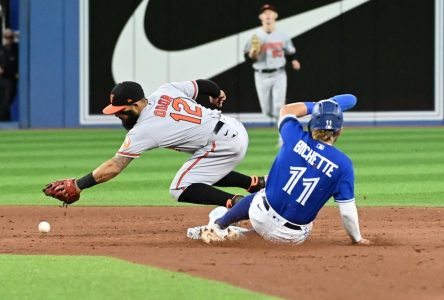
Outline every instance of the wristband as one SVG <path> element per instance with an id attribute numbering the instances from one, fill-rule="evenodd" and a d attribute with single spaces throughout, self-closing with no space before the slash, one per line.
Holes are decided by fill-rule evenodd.
<path id="1" fill-rule="evenodd" d="M 303 102 L 305 105 L 307 109 L 307 115 L 311 114 L 314 107 L 316 103 L 317 102 Z"/>
<path id="2" fill-rule="evenodd" d="M 82 190 L 93 186 L 97 184 L 99 184 L 98 183 L 93 176 L 91 171 L 91 173 L 88 174 L 81 178 L 76 181 L 78 187 Z"/>

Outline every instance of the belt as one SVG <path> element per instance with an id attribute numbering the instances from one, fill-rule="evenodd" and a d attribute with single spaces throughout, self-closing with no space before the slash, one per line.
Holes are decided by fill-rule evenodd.
<path id="1" fill-rule="evenodd" d="M 218 133 L 225 123 L 221 121 L 218 121 L 216 125 L 213 130 L 214 135 L 215 134 L 219 134 Z"/>
<path id="2" fill-rule="evenodd" d="M 289 222 L 287 222 L 282 225 L 290 229 L 297 230 L 302 230 L 302 229 L 299 225 L 293 224 Z M 264 206 L 267 211 L 270 209 L 270 206 L 265 197 L 262 197 Z"/>
<path id="3" fill-rule="evenodd" d="M 284 67 L 279 67 L 281 68 L 269 69 L 264 69 L 258 70 L 260 69 L 255 69 L 255 72 L 262 73 L 272 73 L 282 69 L 284 69 Z"/>

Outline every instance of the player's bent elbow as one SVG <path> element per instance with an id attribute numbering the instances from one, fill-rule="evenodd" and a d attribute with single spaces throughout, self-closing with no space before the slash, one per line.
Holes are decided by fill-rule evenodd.
<path id="1" fill-rule="evenodd" d="M 280 110 L 280 117 L 284 116 L 288 114 L 289 114 L 288 104 L 284 105 Z"/>
<path id="2" fill-rule="evenodd" d="M 307 108 L 304 103 L 300 102 L 296 102 L 298 103 L 293 103 L 287 104 L 282 107 L 280 111 L 280 117 L 282 117 L 289 114 L 292 115 L 294 115 L 298 117 L 305 116 L 307 113 Z"/>

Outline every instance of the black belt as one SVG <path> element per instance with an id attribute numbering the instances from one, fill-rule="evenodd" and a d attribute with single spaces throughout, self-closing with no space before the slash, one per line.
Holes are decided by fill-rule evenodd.
<path id="1" fill-rule="evenodd" d="M 282 225 L 290 229 L 297 230 L 302 230 L 302 229 L 299 225 L 293 224 L 289 222 L 287 222 Z M 264 206 L 267 211 L 270 209 L 270 205 L 268 203 L 265 197 L 262 197 Z"/>
<path id="2" fill-rule="evenodd" d="M 279 67 L 281 68 L 270 69 L 266 69 L 258 70 L 260 69 L 255 69 L 255 72 L 262 73 L 272 73 L 282 69 L 284 69 L 284 67 Z"/>
<path id="3" fill-rule="evenodd" d="M 218 122 L 214 128 L 213 131 L 214 134 L 218 134 L 218 133 L 225 123 L 221 121 L 218 121 Z"/>

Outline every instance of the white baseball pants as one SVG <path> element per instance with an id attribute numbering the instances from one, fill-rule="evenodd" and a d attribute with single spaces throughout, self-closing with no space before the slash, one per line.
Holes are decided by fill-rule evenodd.
<path id="1" fill-rule="evenodd" d="M 170 186 L 170 193 L 173 198 L 177 200 L 185 188 L 194 183 L 202 183 L 212 185 L 224 177 L 236 167 L 245 156 L 248 146 L 249 140 L 247 132 L 242 123 L 233 118 L 222 115 L 220 121 L 225 122 L 217 134 L 212 133 L 207 144 L 202 148 L 196 151 L 183 165 L 177 173 Z"/>
<path id="2" fill-rule="evenodd" d="M 306 225 L 298 225 L 301 230 L 291 229 L 286 226 L 289 222 L 278 214 L 270 207 L 267 209 L 264 204 L 264 200 L 266 201 L 265 189 L 261 189 L 254 197 L 249 210 L 249 216 L 251 224 L 257 233 L 265 239 L 274 242 L 289 243 L 302 244 L 309 236 L 313 226 L 312 222 Z"/>
<path id="3" fill-rule="evenodd" d="M 287 81 L 287 77 L 285 69 L 282 69 L 272 73 L 263 73 L 255 72 L 255 85 L 263 115 L 264 114 L 274 118 L 279 118 L 280 109 L 285 105 L 286 99 Z"/>

